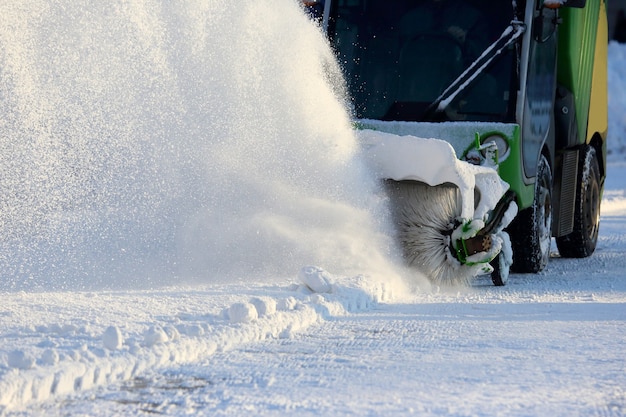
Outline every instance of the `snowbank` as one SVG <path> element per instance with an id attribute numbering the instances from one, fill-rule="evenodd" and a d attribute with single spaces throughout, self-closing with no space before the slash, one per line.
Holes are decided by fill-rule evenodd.
<path id="1" fill-rule="evenodd" d="M 304 267 L 298 277 L 300 283 L 282 287 L 266 287 L 258 285 L 198 288 L 124 292 L 75 293 L 71 295 L 72 305 L 63 304 L 68 295 L 61 293 L 2 293 L 3 305 L 0 315 L 0 330 L 3 342 L 0 352 L 0 412 L 29 403 L 131 379 L 149 370 L 175 364 L 181 365 L 206 359 L 218 351 L 225 351 L 265 339 L 288 338 L 333 317 L 370 309 L 378 303 L 393 298 L 393 288 L 360 276 L 352 278 L 336 277 L 318 267 Z"/>

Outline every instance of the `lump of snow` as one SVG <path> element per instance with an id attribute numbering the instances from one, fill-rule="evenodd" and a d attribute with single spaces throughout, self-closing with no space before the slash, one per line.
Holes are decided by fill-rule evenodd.
<path id="1" fill-rule="evenodd" d="M 287 298 L 279 300 L 277 304 L 277 309 L 283 311 L 288 311 L 293 310 L 295 309 L 298 302 L 294 297 L 287 297 Z"/>
<path id="2" fill-rule="evenodd" d="M 204 335 L 205 331 L 203 327 L 199 325 L 195 324 L 191 324 L 193 325 L 188 325 L 182 326 L 178 329 L 179 331 L 180 332 L 188 336 L 194 337 L 198 337 Z"/>
<path id="3" fill-rule="evenodd" d="M 271 298 L 266 297 L 260 298 L 262 297 L 255 297 L 250 300 L 250 304 L 253 304 L 257 311 L 259 317 L 269 316 L 276 312 L 277 304 L 275 300 Z"/>
<path id="4" fill-rule="evenodd" d="M 23 351 L 18 350 L 8 353 L 8 365 L 13 368 L 25 370 L 33 368 L 35 365 L 35 358 L 29 354 Z"/>
<path id="5" fill-rule="evenodd" d="M 243 323 L 252 321 L 258 318 L 258 313 L 255 306 L 250 303 L 235 303 L 229 308 L 228 313 L 231 323 Z"/>
<path id="6" fill-rule="evenodd" d="M 177 340 L 180 338 L 180 334 L 177 328 L 171 325 L 168 325 L 163 329 L 167 336 L 168 336 L 168 340 L 173 341 Z"/>
<path id="7" fill-rule="evenodd" d="M 321 268 L 314 266 L 308 266 L 301 269 L 298 275 L 300 282 L 312 291 L 316 293 L 327 293 L 331 291 L 332 287 L 332 276 L 327 272 Z"/>
<path id="8" fill-rule="evenodd" d="M 46 339 L 36 344 L 37 347 L 44 348 L 53 348 L 58 347 L 58 344 L 52 340 Z"/>
<path id="9" fill-rule="evenodd" d="M 46 349 L 42 355 L 41 360 L 41 364 L 46 365 L 52 366 L 57 364 L 59 360 L 59 355 L 57 351 L 53 349 Z"/>
<path id="10" fill-rule="evenodd" d="M 75 334 L 79 330 L 77 326 L 70 324 L 61 325 L 57 324 L 52 324 L 48 325 L 41 325 L 36 327 L 36 331 L 43 333 L 53 333 L 61 335 L 68 335 Z"/>
<path id="11" fill-rule="evenodd" d="M 115 326 L 109 326 L 105 331 L 102 337 L 103 344 L 106 349 L 113 350 L 117 350 L 122 348 L 124 342 L 123 337 L 119 328 Z"/>
<path id="12" fill-rule="evenodd" d="M 169 338 L 165 331 L 159 326 L 151 326 L 144 334 L 144 345 L 148 347 L 154 346 L 154 345 L 162 343 L 166 343 L 169 339 Z"/>

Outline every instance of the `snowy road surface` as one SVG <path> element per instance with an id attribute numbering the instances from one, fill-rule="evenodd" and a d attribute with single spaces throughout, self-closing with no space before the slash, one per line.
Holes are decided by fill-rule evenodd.
<path id="1" fill-rule="evenodd" d="M 408 294 L 385 294 L 385 289 L 357 278 L 334 278 L 331 293 L 314 294 L 296 280 L 282 284 L 228 284 L 203 288 L 177 288 L 154 291 L 46 293 L 7 293 L 0 311 L 0 401 L 4 415 L 232 415 L 463 415 L 626 416 L 626 206 L 626 164 L 613 163 L 610 168 L 599 245 L 593 257 L 579 260 L 553 258 L 546 272 L 535 275 L 513 275 L 507 287 L 493 287 L 487 278 L 477 281 L 473 287 L 448 293 L 435 290 Z M 107 349 L 107 327 L 119 328 L 124 342 L 118 349 Z M 257 318 L 238 308 L 252 300 Z"/>

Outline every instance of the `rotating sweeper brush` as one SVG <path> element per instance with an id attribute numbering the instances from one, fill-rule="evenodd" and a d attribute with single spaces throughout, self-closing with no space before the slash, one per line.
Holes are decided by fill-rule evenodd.
<path id="1" fill-rule="evenodd" d="M 450 249 L 450 237 L 456 220 L 460 215 L 460 207 L 457 187 L 445 185 L 434 187 L 416 181 L 387 181 L 385 187 L 390 198 L 394 222 L 397 229 L 397 238 L 402 248 L 404 257 L 408 265 L 415 267 L 437 283 L 467 282 L 473 275 L 470 269 L 464 269 L 460 263 L 455 260 Z"/>
<path id="2" fill-rule="evenodd" d="M 414 181 L 386 181 L 385 187 L 391 203 L 393 218 L 396 228 L 398 240 L 403 250 L 404 257 L 408 265 L 421 271 L 435 283 L 442 285 L 467 284 L 475 275 L 493 272 L 490 263 L 498 257 L 504 245 L 509 244 L 502 232 L 503 225 L 507 222 L 504 218 L 508 208 L 514 197 L 513 193 L 507 193 L 493 212 L 489 222 L 474 235 L 465 239 L 462 235 L 464 226 L 459 220 L 461 213 L 461 196 L 458 188 L 450 183 L 433 187 L 423 183 Z"/>

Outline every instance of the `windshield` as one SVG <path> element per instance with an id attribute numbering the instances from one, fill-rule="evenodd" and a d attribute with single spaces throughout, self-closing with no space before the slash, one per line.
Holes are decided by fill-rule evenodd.
<path id="1" fill-rule="evenodd" d="M 466 120 L 471 121 L 514 121 L 514 94 L 517 89 L 515 73 L 515 45 L 510 46 L 468 85 L 440 112 L 431 106 L 449 85 L 493 43 L 498 39 L 514 17 L 511 0 L 337 0 L 333 5 L 329 22 L 330 37 L 345 74 L 356 117 L 362 119 L 424 121 Z"/>

